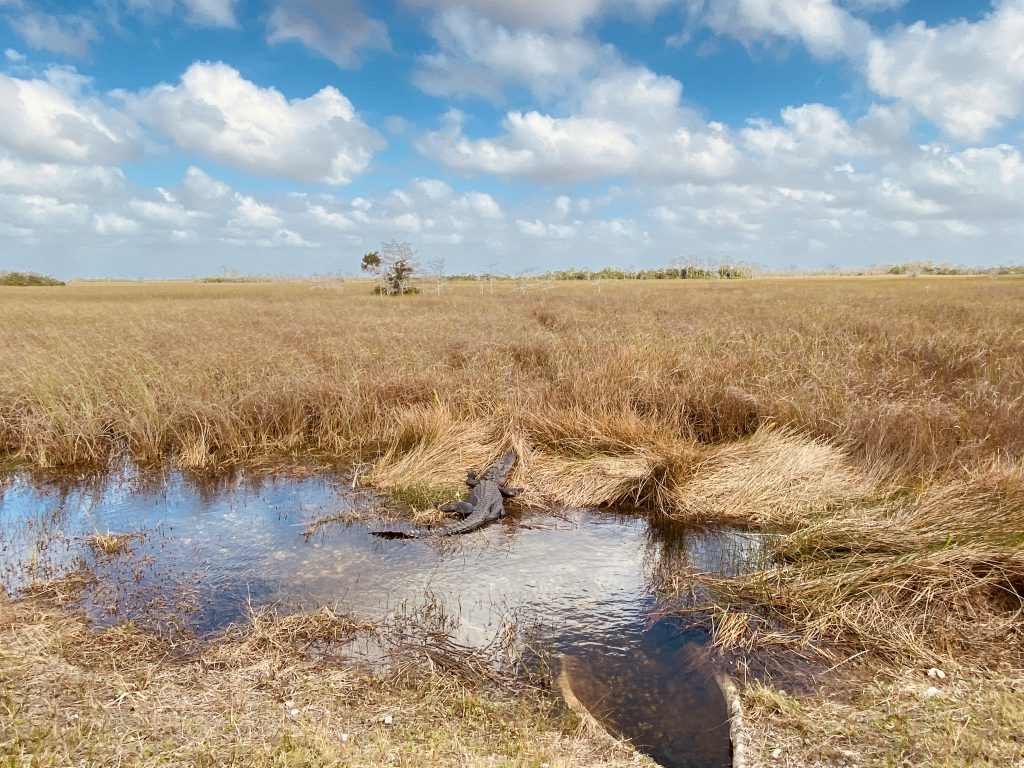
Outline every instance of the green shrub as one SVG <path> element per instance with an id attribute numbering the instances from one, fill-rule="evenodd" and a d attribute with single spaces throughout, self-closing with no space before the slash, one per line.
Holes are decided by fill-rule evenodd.
<path id="1" fill-rule="evenodd" d="M 9 272 L 0 272 L 0 286 L 62 286 L 66 284 L 62 281 L 48 276 L 25 272 L 7 271 Z"/>

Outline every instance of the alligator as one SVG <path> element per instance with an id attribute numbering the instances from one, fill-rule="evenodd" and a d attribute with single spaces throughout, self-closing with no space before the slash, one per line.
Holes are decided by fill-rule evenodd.
<path id="1" fill-rule="evenodd" d="M 421 528 L 402 531 L 371 531 L 372 535 L 385 538 L 422 538 L 454 536 L 474 531 L 506 515 L 502 500 L 519 494 L 523 489 L 507 488 L 504 484 L 516 459 L 515 452 L 506 452 L 480 477 L 473 469 L 468 472 L 466 482 L 470 492 L 467 500 L 443 504 L 438 507 L 441 511 L 453 514 L 461 520 L 452 524 L 437 528 Z"/>

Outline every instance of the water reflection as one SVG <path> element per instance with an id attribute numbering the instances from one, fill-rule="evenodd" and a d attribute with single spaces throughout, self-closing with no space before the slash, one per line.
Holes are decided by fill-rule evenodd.
<path id="1" fill-rule="evenodd" d="M 707 637 L 702 631 L 685 632 L 672 619 L 662 619 L 632 638 L 627 652 L 596 655 L 564 655 L 561 660 L 563 678 L 577 700 L 608 729 L 623 736 L 666 768 L 683 768 L 730 765 L 728 713 L 703 650 Z"/>

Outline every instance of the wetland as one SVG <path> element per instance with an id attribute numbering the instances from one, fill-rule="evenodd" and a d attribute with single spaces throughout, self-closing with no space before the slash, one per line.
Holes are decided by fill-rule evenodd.
<path id="1" fill-rule="evenodd" d="M 697 758 L 676 737 L 720 728 L 709 670 L 729 669 L 744 701 L 752 760 L 797 765 L 1012 765 L 1024 757 L 1024 407 L 1024 280 L 892 276 L 540 285 L 445 285 L 442 291 L 387 299 L 355 281 L 327 294 L 306 284 L 76 283 L 54 288 L 0 288 L 0 464 L 3 468 L 3 585 L 0 612 L 0 753 L 7 760 L 62 766 L 88 754 L 92 764 L 641 765 L 645 759 L 623 736 L 663 763 Z M 380 541 L 366 535 L 372 524 L 424 525 L 434 504 L 460 495 L 465 474 L 511 449 L 520 459 L 508 483 L 525 489 L 509 519 L 456 542 Z M 786 662 L 814 670 L 805 686 L 776 673 Z M 602 728 L 563 703 L 565 686 Z"/>

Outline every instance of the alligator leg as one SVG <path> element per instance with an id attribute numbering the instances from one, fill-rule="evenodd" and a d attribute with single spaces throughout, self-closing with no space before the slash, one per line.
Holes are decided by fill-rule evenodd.
<path id="1" fill-rule="evenodd" d="M 453 514 L 460 518 L 464 518 L 470 514 L 473 509 L 473 505 L 466 501 L 460 501 L 456 502 L 451 502 L 437 506 L 440 511 Z"/>
<path id="2" fill-rule="evenodd" d="M 471 488 L 475 488 L 479 483 L 478 477 L 475 470 L 469 470 L 467 474 L 466 485 Z"/>
<path id="3" fill-rule="evenodd" d="M 522 493 L 525 490 L 522 488 L 509 488 L 501 487 L 499 490 L 503 498 L 512 498 Z"/>

